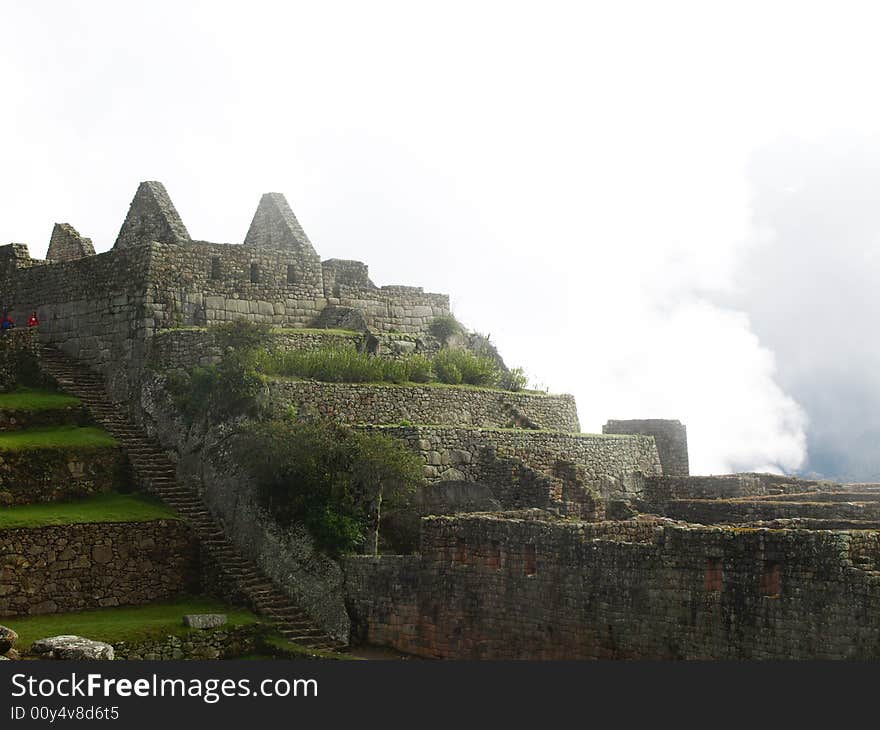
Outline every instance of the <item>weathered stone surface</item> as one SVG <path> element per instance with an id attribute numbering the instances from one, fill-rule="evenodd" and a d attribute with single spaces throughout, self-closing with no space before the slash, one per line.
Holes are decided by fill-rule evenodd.
<path id="1" fill-rule="evenodd" d="M 68 660 L 114 660 L 114 648 L 109 644 L 73 635 L 62 635 L 38 640 L 31 645 L 31 653 L 41 659 Z"/>
<path id="2" fill-rule="evenodd" d="M 56 223 L 53 229 L 46 257 L 50 261 L 72 261 L 87 256 L 96 255 L 91 239 L 82 237 L 69 223 Z"/>
<path id="3" fill-rule="evenodd" d="M 260 623 L 231 628 L 209 629 L 189 632 L 182 636 L 171 635 L 132 643 L 118 642 L 113 644 L 116 660 L 197 660 L 232 659 L 257 652 L 263 627 Z"/>
<path id="4" fill-rule="evenodd" d="M 420 555 L 346 558 L 347 599 L 360 639 L 423 656 L 466 659 L 877 659 L 880 655 L 880 585 L 877 562 L 880 534 L 876 531 L 843 531 L 792 529 L 729 529 L 680 524 L 658 517 L 589 524 L 542 520 L 527 515 L 481 515 L 424 518 Z"/>
<path id="5" fill-rule="evenodd" d="M 114 247 L 119 248 L 153 242 L 176 244 L 183 244 L 191 241 L 190 237 L 163 184 L 157 181 L 147 181 L 140 184 L 130 206 L 129 211 L 119 233 Z"/>
<path id="6" fill-rule="evenodd" d="M 200 629 L 210 629 L 217 628 L 226 624 L 228 617 L 224 614 L 191 614 L 183 616 L 183 621 L 184 625 L 191 628 Z"/>
<path id="7" fill-rule="evenodd" d="M 0 625 L 0 655 L 5 654 L 12 649 L 15 643 L 18 639 L 18 634 L 13 630 L 7 627 Z"/>
<path id="8" fill-rule="evenodd" d="M 145 604 L 175 596 L 182 592 L 200 590 L 198 547 L 191 530 L 185 523 L 174 520 L 158 520 L 153 522 L 84 524 L 23 529 L 0 530 L 0 615 L 13 616 L 58 613 L 121 605 Z"/>
<path id="9" fill-rule="evenodd" d="M 289 249 L 296 251 L 299 255 L 317 259 L 317 255 L 283 194 L 279 193 L 267 193 L 262 196 L 244 242 L 247 245 L 264 248 Z"/>
<path id="10" fill-rule="evenodd" d="M 603 433 L 608 434 L 648 435 L 654 437 L 664 475 L 687 476 L 689 472 L 689 464 L 686 428 L 680 421 L 662 419 L 644 419 L 640 420 L 610 420 L 603 427 Z"/>

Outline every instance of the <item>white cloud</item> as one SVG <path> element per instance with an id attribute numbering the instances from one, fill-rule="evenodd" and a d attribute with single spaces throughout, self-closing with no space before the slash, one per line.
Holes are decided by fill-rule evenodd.
<path id="1" fill-rule="evenodd" d="M 832 14 L 803 3 L 739 3 L 728 11 L 708 3 L 448 3 L 436 7 L 410 3 L 114 3 L 7 2 L 0 37 L 0 70 L 2 162 L 0 240 L 27 240 L 36 256 L 44 253 L 53 221 L 67 219 L 105 251 L 112 243 L 138 181 L 162 179 L 194 237 L 240 242 L 262 191 L 285 191 L 322 256 L 364 259 L 379 283 L 411 283 L 451 293 L 460 315 L 469 325 L 492 333 L 510 362 L 523 365 L 552 388 L 576 392 L 585 426 L 595 430 L 608 417 L 669 416 L 688 422 L 693 464 L 703 470 L 797 465 L 803 457 L 804 414 L 779 387 L 767 341 L 756 339 L 738 294 L 737 266 L 751 238 L 748 162 L 758 144 L 779 134 L 816 134 L 845 120 L 868 130 L 880 119 L 872 74 L 878 60 L 871 7 L 836 5 Z"/>

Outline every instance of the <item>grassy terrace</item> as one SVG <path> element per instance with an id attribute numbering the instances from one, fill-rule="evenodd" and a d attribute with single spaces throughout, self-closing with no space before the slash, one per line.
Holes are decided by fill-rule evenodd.
<path id="1" fill-rule="evenodd" d="M 104 448 L 117 446 L 118 442 L 108 433 L 102 429 L 94 427 L 61 426 L 0 433 L 0 451 L 7 450 L 16 450 L 62 448 Z"/>
<path id="2" fill-rule="evenodd" d="M 54 410 L 78 406 L 81 401 L 76 397 L 53 391 L 38 389 L 23 388 L 9 393 L 0 393 L 0 411 L 12 410 L 17 411 L 37 411 Z"/>
<path id="3" fill-rule="evenodd" d="M 142 522 L 163 519 L 178 519 L 176 513 L 167 507 L 143 495 L 109 493 L 70 502 L 58 502 L 34 504 L 0 508 L 0 529 L 32 528 L 61 525 L 96 523 Z"/>
<path id="4" fill-rule="evenodd" d="M 431 388 L 457 390 L 484 391 L 509 394 L 523 394 L 527 395 L 551 397 L 556 395 L 543 390 L 523 389 L 516 391 L 511 391 L 500 387 L 465 384 L 452 384 L 440 382 L 404 382 L 398 383 L 383 381 L 362 382 L 342 381 L 330 381 L 291 375 L 277 375 L 273 374 L 267 376 L 268 380 L 296 382 L 316 382 L 347 385 L 394 388 Z"/>
<path id="5" fill-rule="evenodd" d="M 173 602 L 152 604 L 144 606 L 103 609 L 85 612 L 3 619 L 3 623 L 19 633 L 19 641 L 16 646 L 19 651 L 26 650 L 36 639 L 65 634 L 73 634 L 110 643 L 121 641 L 131 643 L 168 635 L 182 636 L 192 630 L 183 626 L 182 618 L 184 614 L 207 613 L 223 613 L 227 615 L 229 627 L 251 624 L 259 621 L 255 615 L 244 609 L 230 607 L 212 599 L 187 597 Z"/>

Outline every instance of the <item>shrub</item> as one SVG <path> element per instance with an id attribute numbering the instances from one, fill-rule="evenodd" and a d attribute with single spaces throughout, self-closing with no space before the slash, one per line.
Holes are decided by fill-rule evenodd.
<path id="1" fill-rule="evenodd" d="M 405 444 L 382 434 L 355 431 L 323 420 L 300 422 L 281 420 L 255 424 L 245 431 L 238 445 L 237 454 L 256 479 L 260 499 L 276 520 L 285 526 L 303 522 L 322 549 L 335 553 L 350 551 L 367 542 L 371 552 L 375 551 L 382 508 L 405 504 L 422 478 L 422 461 Z"/>
<path id="2" fill-rule="evenodd" d="M 408 368 L 408 380 L 417 383 L 427 383 L 432 381 L 434 377 L 431 361 L 423 355 L 416 354 L 411 356 L 405 361 Z"/>
<path id="3" fill-rule="evenodd" d="M 452 314 L 448 314 L 435 317 L 428 326 L 429 333 L 435 337 L 441 342 L 446 344 L 450 338 L 464 332 L 464 328 Z"/>
<path id="4" fill-rule="evenodd" d="M 513 368 L 501 374 L 499 381 L 499 386 L 507 390 L 516 392 L 525 389 L 528 384 L 528 378 L 522 368 Z"/>
<path id="5" fill-rule="evenodd" d="M 433 361 L 434 371 L 441 382 L 452 384 L 464 383 L 473 385 L 484 386 L 496 385 L 499 380 L 499 369 L 494 359 L 484 356 L 476 355 L 469 351 L 461 349 L 445 348 L 438 352 Z"/>

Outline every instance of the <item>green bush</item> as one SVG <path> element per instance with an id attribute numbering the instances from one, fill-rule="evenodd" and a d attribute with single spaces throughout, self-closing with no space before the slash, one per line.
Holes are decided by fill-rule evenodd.
<path id="1" fill-rule="evenodd" d="M 168 377 L 168 387 L 184 416 L 191 422 L 203 414 L 211 413 L 222 418 L 238 415 L 253 415 L 259 407 L 258 397 L 263 387 L 263 378 L 257 368 L 266 356 L 265 348 L 270 340 L 269 326 L 255 324 L 242 319 L 209 328 L 223 352 L 220 362 L 206 367 L 196 367 L 186 373 L 178 372 Z"/>
<path id="2" fill-rule="evenodd" d="M 416 354 L 411 356 L 405 361 L 408 368 L 408 381 L 418 383 L 426 383 L 430 382 L 434 379 L 434 375 L 431 360 L 422 355 Z"/>
<path id="3" fill-rule="evenodd" d="M 498 384 L 500 376 L 498 367 L 494 359 L 484 356 L 476 355 L 469 351 L 461 349 L 444 348 L 434 356 L 433 363 L 434 371 L 441 382 L 452 384 L 462 383 L 480 386 L 493 386 Z"/>
<path id="4" fill-rule="evenodd" d="M 452 314 L 436 316 L 428 326 L 429 333 L 445 344 L 449 339 L 455 335 L 464 333 L 464 328 Z"/>
<path id="5" fill-rule="evenodd" d="M 504 389 L 514 392 L 524 390 L 528 384 L 528 378 L 522 368 L 513 368 L 501 374 L 499 381 L 499 386 Z"/>
<path id="6" fill-rule="evenodd" d="M 375 551 L 382 508 L 406 505 L 422 476 L 422 460 L 402 442 L 381 434 L 356 431 L 322 420 L 303 422 L 279 420 L 254 424 L 245 431 L 238 445 L 239 458 L 255 477 L 261 500 L 276 520 L 285 526 L 301 523 L 307 527 L 321 548 L 334 553 L 351 551 L 367 542 L 370 553 Z"/>

